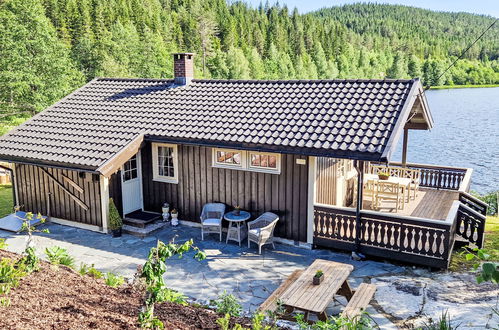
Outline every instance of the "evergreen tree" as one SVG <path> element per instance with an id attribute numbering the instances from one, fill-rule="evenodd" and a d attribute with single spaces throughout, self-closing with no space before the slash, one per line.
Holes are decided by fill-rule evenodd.
<path id="1" fill-rule="evenodd" d="M 77 69 L 70 56 L 70 52 L 65 43 L 58 39 L 56 30 L 44 14 L 44 9 L 39 1 L 8 0 L 0 3 L 0 55 L 0 111 L 9 113 L 21 111 L 38 111 L 67 94 L 83 83 L 83 76 Z"/>

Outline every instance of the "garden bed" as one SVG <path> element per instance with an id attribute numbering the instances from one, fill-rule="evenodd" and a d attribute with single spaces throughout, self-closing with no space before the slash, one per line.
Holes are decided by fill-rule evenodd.
<path id="1" fill-rule="evenodd" d="M 1 307 L 0 329 L 93 329 L 121 329 L 138 328 L 137 320 L 142 301 L 142 293 L 127 284 L 117 289 L 107 286 L 102 279 L 96 279 L 87 275 L 83 276 L 68 267 L 60 266 L 58 268 L 46 262 L 42 262 L 40 271 L 32 273 L 21 280 L 19 286 L 12 289 L 8 296 L 11 302 L 9 307 Z M 186 306 L 170 303 L 156 304 L 155 313 L 164 323 L 166 329 L 213 329 L 218 328 L 216 321 L 220 316 L 211 310 L 193 306 Z M 18 259 L 20 255 L 0 250 L 0 258 Z M 243 318 L 233 318 L 231 322 L 237 322 L 247 327 L 251 324 L 250 320 Z"/>

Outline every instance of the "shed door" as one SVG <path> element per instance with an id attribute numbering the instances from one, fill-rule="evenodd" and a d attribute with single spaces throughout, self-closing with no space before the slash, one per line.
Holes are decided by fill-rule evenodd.
<path id="1" fill-rule="evenodd" d="M 132 212 L 137 210 L 142 209 L 142 191 L 141 168 L 141 163 L 140 152 L 127 161 L 123 166 L 121 171 L 122 175 L 122 182 L 123 214 L 125 215 Z"/>

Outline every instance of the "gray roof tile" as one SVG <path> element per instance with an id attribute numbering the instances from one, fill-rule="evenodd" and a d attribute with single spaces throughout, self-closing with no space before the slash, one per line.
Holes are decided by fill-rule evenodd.
<path id="1" fill-rule="evenodd" d="M 172 141 L 186 139 L 212 144 L 240 146 L 245 143 L 284 152 L 313 153 L 334 156 L 336 151 L 345 156 L 347 152 L 360 158 L 368 153 L 371 159 L 381 156 L 415 80 L 395 80 L 267 81 L 254 81 L 194 80 L 189 86 L 176 86 L 169 80 L 97 78 L 9 133 L 0 138 L 0 159 L 18 159 L 32 161 L 44 161 L 95 169 L 102 165 L 137 136 L 144 133 L 145 137 L 164 138 Z"/>

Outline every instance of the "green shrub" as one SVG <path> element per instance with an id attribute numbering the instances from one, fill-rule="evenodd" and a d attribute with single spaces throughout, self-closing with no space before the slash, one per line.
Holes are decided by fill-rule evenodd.
<path id="1" fill-rule="evenodd" d="M 39 266 L 39 258 L 36 256 L 34 247 L 29 247 L 24 250 L 24 255 L 17 263 L 20 267 L 24 269 L 27 273 L 30 273 L 34 271 L 38 271 L 40 267 Z"/>
<path id="2" fill-rule="evenodd" d="M 111 230 L 115 230 L 121 228 L 123 225 L 122 220 L 117 209 L 115 204 L 113 198 L 109 198 L 109 229 Z"/>
<path id="3" fill-rule="evenodd" d="M 240 316 L 240 314 L 242 310 L 242 306 L 232 294 L 228 294 L 224 289 L 224 291 L 215 302 L 216 309 L 217 313 L 222 314 L 228 314 L 231 316 Z"/>
<path id="4" fill-rule="evenodd" d="M 116 275 L 112 273 L 107 273 L 105 276 L 105 284 L 111 287 L 117 287 L 121 286 L 124 282 L 124 278 L 122 276 Z"/>
<path id="5" fill-rule="evenodd" d="M 95 278 L 98 279 L 102 278 L 104 276 L 102 272 L 101 272 L 95 268 L 94 269 L 94 264 L 90 265 L 84 264 L 86 263 L 81 263 L 78 271 L 82 276 L 87 275 Z"/>
<path id="6" fill-rule="evenodd" d="M 17 263 L 13 260 L 8 258 L 3 258 L 0 262 L 0 285 L 6 284 L 10 286 L 10 287 L 14 287 L 18 285 L 20 279 L 26 275 L 25 271 L 19 267 L 17 267 Z"/>
<path id="7" fill-rule="evenodd" d="M 472 191 L 471 194 L 484 202 L 488 205 L 487 212 L 488 215 L 494 215 L 498 214 L 498 205 L 499 191 L 495 191 L 487 193 L 482 195 L 476 192 Z"/>
<path id="8" fill-rule="evenodd" d="M 369 317 L 367 312 L 364 312 L 352 318 L 347 318 L 342 316 L 334 317 L 330 317 L 324 321 L 318 321 L 312 324 L 308 323 L 304 318 L 304 314 L 299 314 L 295 316 L 298 325 L 300 330 L 324 330 L 328 329 L 335 330 L 339 329 L 344 330 L 367 330 L 376 328 L 372 325 L 372 321 Z"/>
<path id="9" fill-rule="evenodd" d="M 53 247 L 45 249 L 45 252 L 50 262 L 54 265 L 64 265 L 73 268 L 74 266 L 74 262 L 75 262 L 74 258 L 70 256 L 65 248 L 62 248 L 57 246 L 53 246 Z"/>
<path id="10" fill-rule="evenodd" d="M 6 239 L 2 238 L 0 238 L 0 249 L 7 249 L 5 248 L 9 245 L 6 243 Z"/>

